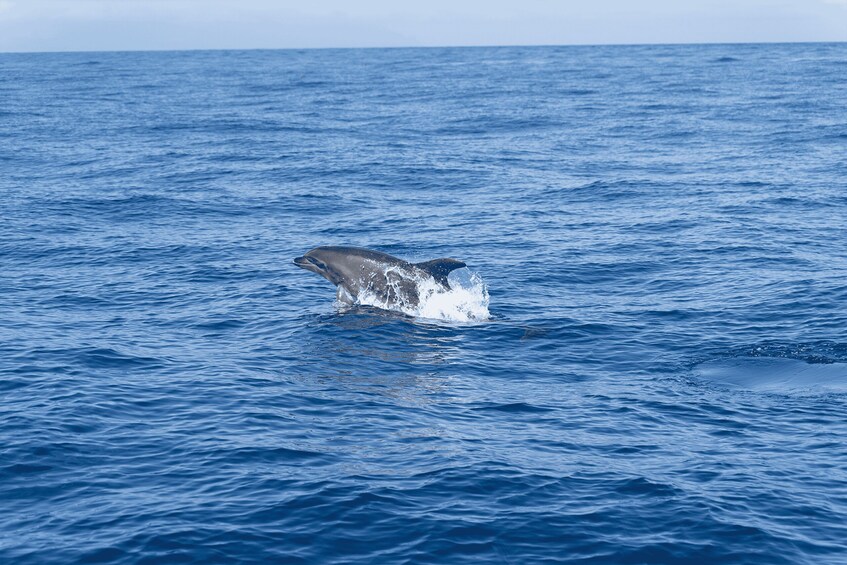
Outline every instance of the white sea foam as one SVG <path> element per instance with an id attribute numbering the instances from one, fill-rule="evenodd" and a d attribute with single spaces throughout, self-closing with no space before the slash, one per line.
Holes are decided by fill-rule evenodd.
<path id="1" fill-rule="evenodd" d="M 480 275 L 465 268 L 452 271 L 448 277 L 449 290 L 445 289 L 430 277 L 414 277 L 405 272 L 396 272 L 406 281 L 414 281 L 419 299 L 417 305 L 403 300 L 389 301 L 383 293 L 377 294 L 366 290 L 359 293 L 356 304 L 376 307 L 381 309 L 399 312 L 419 318 L 455 322 L 473 322 L 484 321 L 489 318 L 489 296 L 487 286 Z M 386 270 L 386 275 L 397 269 L 392 267 Z M 403 294 L 395 287 L 399 295 Z"/>

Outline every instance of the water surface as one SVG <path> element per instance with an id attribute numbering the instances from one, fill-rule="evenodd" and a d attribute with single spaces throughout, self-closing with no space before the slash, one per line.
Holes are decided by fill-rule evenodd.
<path id="1" fill-rule="evenodd" d="M 843 380 L 815 380 L 825 368 L 847 364 L 847 45 L 775 45 L 186 52 L 0 55 L 0 561 L 11 563 L 847 563 L 847 407 Z M 366 307 L 338 311 L 328 282 L 290 263 L 316 245 L 359 245 L 417 261 L 451 256 L 465 261 L 489 284 L 491 320 L 469 324 L 411 318 Z M 758 371 L 760 359 L 812 377 L 792 387 Z M 717 363 L 743 386 L 728 386 L 707 370 Z"/>

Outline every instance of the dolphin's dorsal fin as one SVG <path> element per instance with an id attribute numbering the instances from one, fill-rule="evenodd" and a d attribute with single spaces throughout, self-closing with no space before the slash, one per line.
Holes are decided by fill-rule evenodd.
<path id="1" fill-rule="evenodd" d="M 466 263 L 453 259 L 445 258 L 441 258 L 415 264 L 415 266 L 425 271 L 429 274 L 439 283 L 449 289 L 449 284 L 447 278 L 450 272 L 456 269 L 466 267 Z"/>

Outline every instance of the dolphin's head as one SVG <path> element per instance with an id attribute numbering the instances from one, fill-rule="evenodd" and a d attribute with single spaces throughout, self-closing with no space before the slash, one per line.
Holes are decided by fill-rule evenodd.
<path id="1" fill-rule="evenodd" d="M 343 253 L 329 247 L 319 247 L 311 250 L 302 256 L 294 259 L 294 264 L 304 269 L 318 274 L 325 278 L 335 285 L 341 284 L 352 273 L 348 273 L 350 266 Z"/>

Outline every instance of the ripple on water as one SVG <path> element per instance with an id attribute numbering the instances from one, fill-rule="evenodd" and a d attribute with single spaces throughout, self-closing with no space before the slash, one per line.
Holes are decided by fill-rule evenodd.
<path id="1" fill-rule="evenodd" d="M 29 54 L 0 55 L 0 563 L 138 563 L 847 563 L 847 465 L 845 225 L 843 142 L 847 117 L 844 44 L 550 47 Z M 450 293 L 421 288 L 425 303 L 390 313 L 376 299 L 345 308 L 334 304 L 332 286 L 290 264 L 293 258 L 318 245 L 356 245 L 408 258 L 458 257 L 479 274 L 455 270 Z"/>

